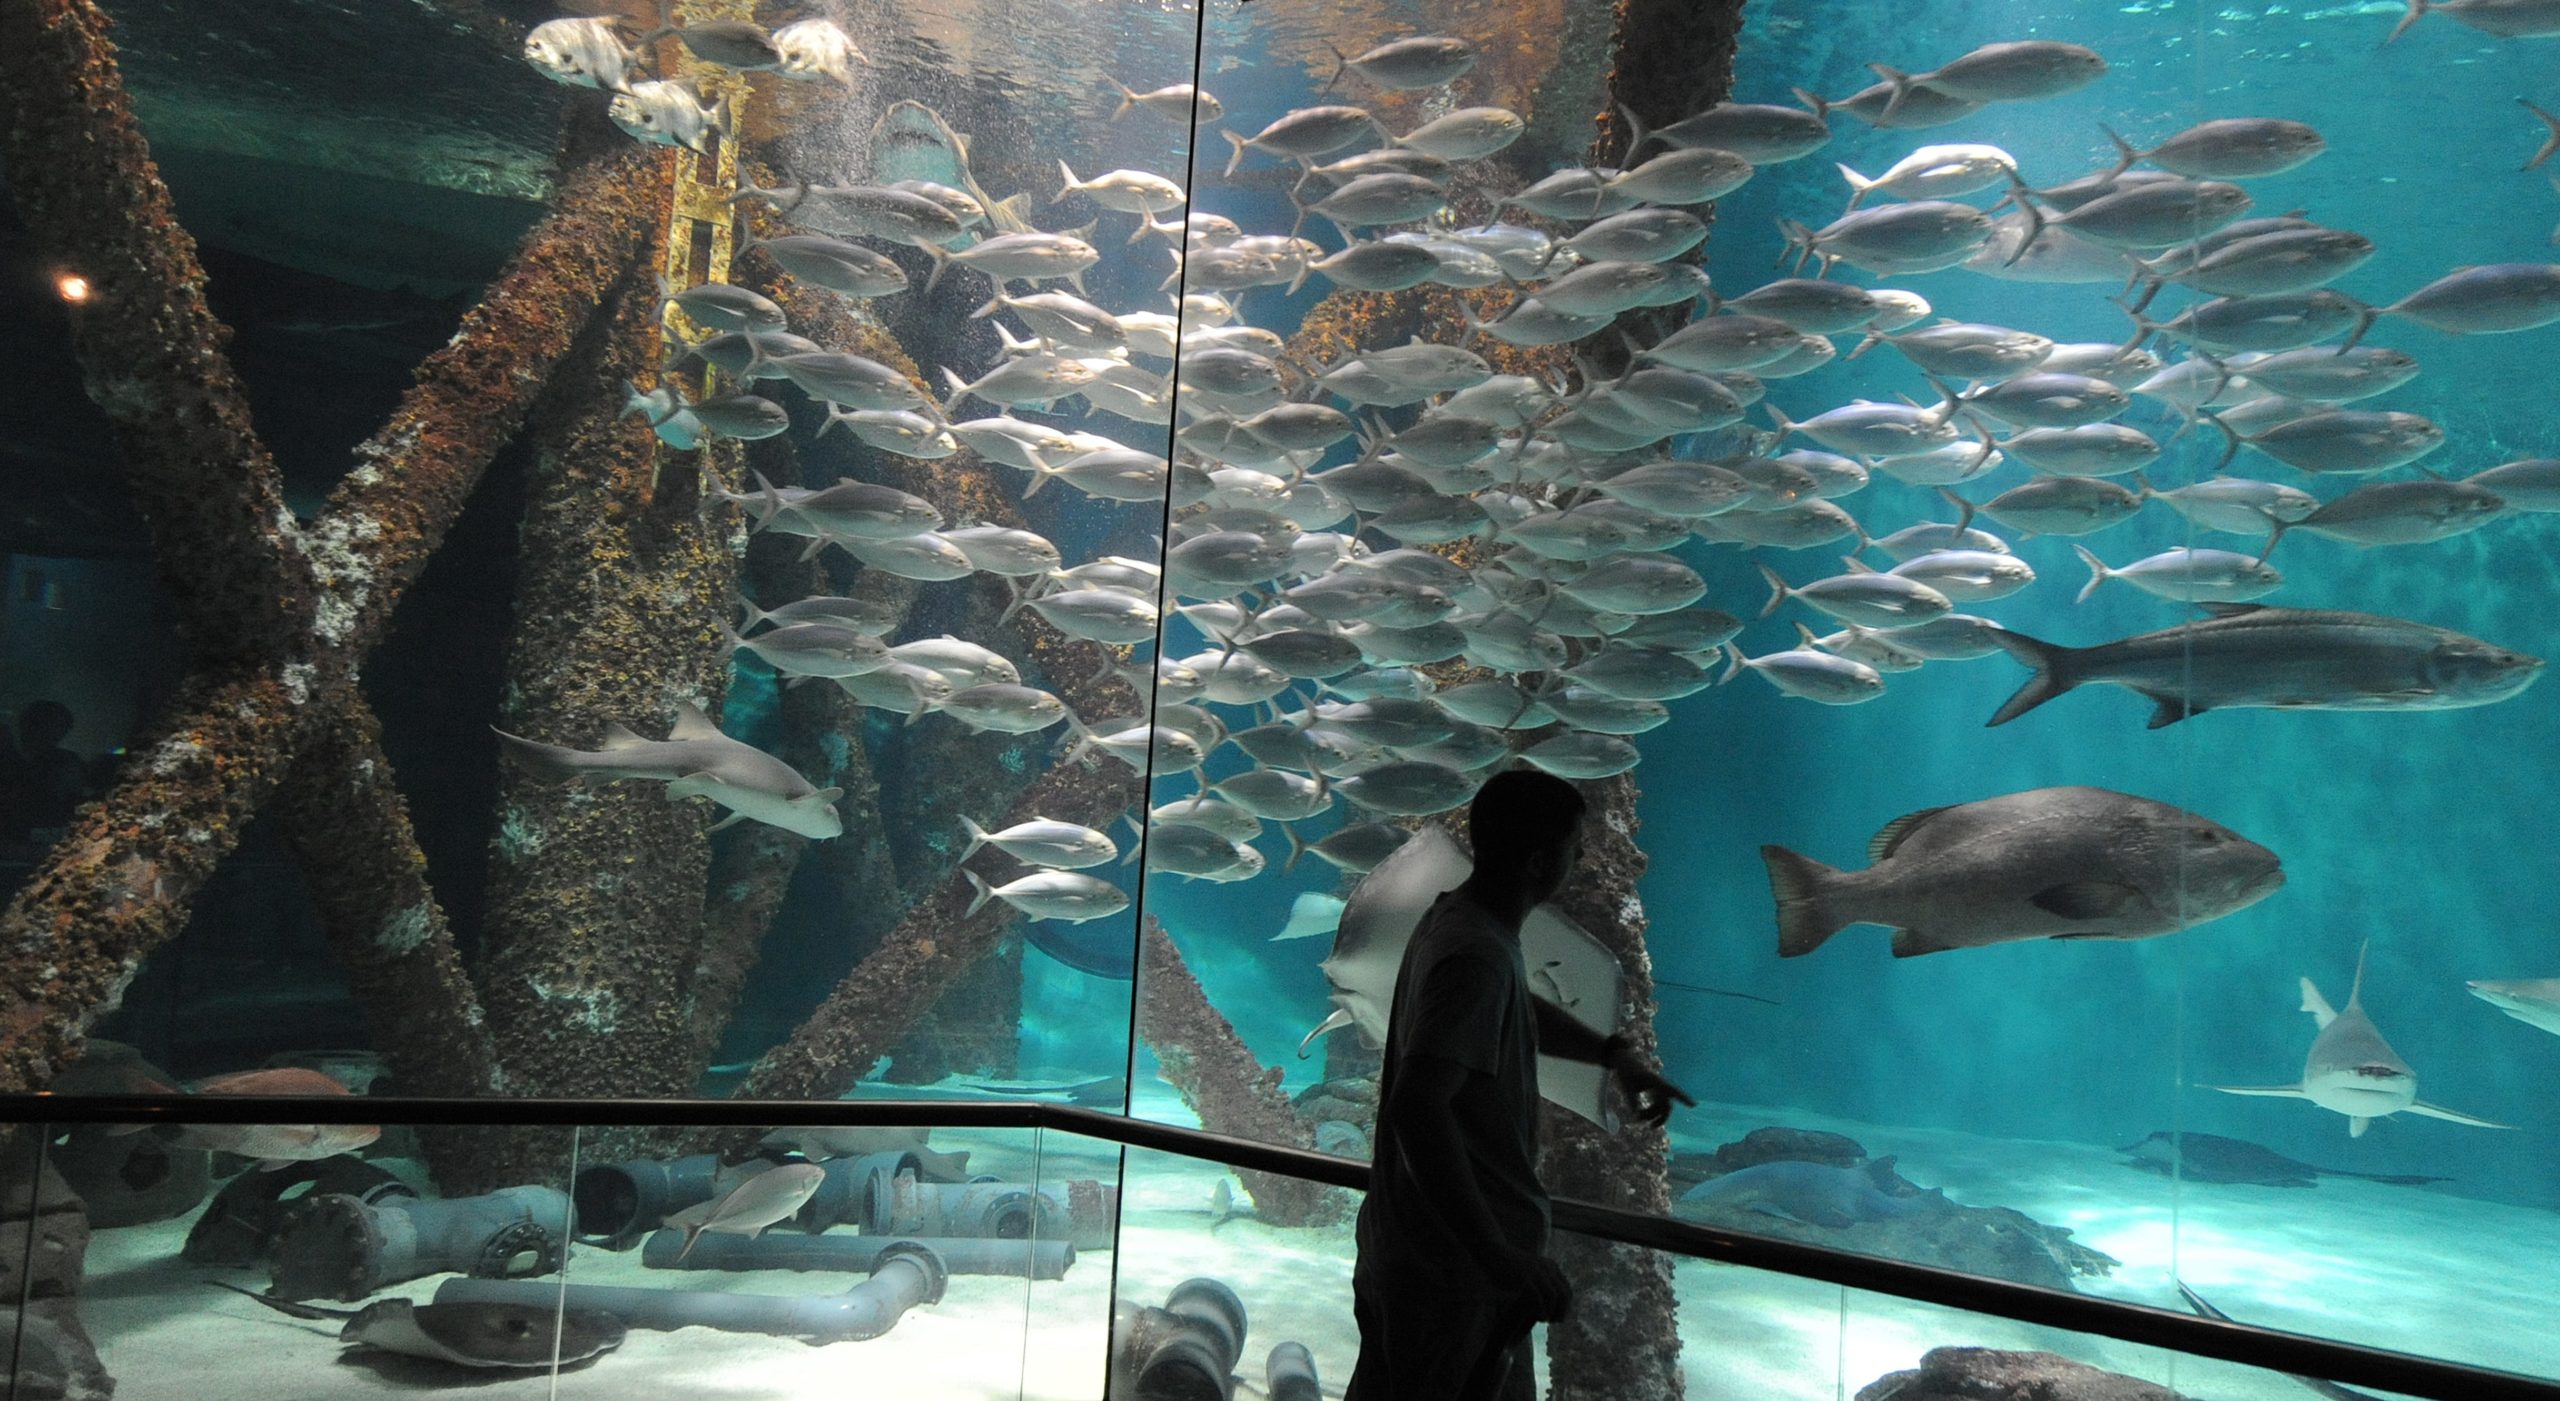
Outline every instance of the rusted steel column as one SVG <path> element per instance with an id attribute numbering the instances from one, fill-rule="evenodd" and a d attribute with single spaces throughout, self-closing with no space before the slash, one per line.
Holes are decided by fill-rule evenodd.
<path id="1" fill-rule="evenodd" d="M 1566 1235 L 1551 1250 L 1576 1287 L 1572 1315 L 1548 1329 L 1550 1396 L 1555 1401 L 1618 1401 L 1626 1397 L 1678 1398 L 1684 1391 L 1670 1259 L 1640 1248 Z M 1638 789 L 1630 774 L 1581 785 L 1591 805 L 1583 860 L 1557 906 L 1612 950 L 1623 970 L 1618 1026 L 1635 1054 L 1649 1062 L 1658 1056 L 1655 1001 L 1645 934 L 1648 922 L 1637 888 L 1647 860 L 1637 843 Z M 1662 1213 L 1669 1209 L 1666 1132 L 1629 1123 L 1610 1135 L 1577 1115 L 1546 1106 L 1541 1177 L 1551 1191 L 1636 1211 Z"/>
<path id="2" fill-rule="evenodd" d="M 1553 1251 L 1578 1288 L 1574 1313 L 1547 1333 L 1551 1401 L 1610 1401 L 1629 1396 L 1677 1398 L 1685 1394 L 1671 1262 L 1653 1251 L 1564 1237 Z M 1649 127 L 1658 127 L 1731 97 L 1742 0 L 1619 0 L 1609 84 L 1615 104 L 1601 114 L 1589 159 L 1597 166 L 1623 163 L 1629 136 L 1616 104 L 1633 111 Z M 1619 1025 L 1637 1056 L 1658 1059 L 1655 998 L 1638 882 L 1647 861 L 1637 842 L 1637 785 L 1632 772 L 1583 787 L 1593 806 L 1583 865 L 1560 906 L 1616 952 L 1624 973 Z M 1657 1214 L 1668 1210 L 1667 1136 L 1660 1130 L 1628 1126 L 1612 1137 L 1574 1116 L 1548 1109 L 1543 1176 L 1552 1191 Z M 1648 339 L 1675 327 L 1662 323 L 1648 328 Z"/>
<path id="3" fill-rule="evenodd" d="M 665 451 L 644 423 L 620 417 L 627 380 L 644 377 L 658 358 L 655 281 L 647 267 L 624 279 L 583 350 L 561 365 L 542 404 L 500 725 L 537 740 L 595 749 L 614 723 L 663 735 L 682 704 L 719 717 L 729 674 L 723 624 L 732 613 L 737 566 L 724 535 L 696 517 L 690 460 L 661 465 Z M 503 1061 L 516 1088 L 545 1094 L 641 1096 L 689 1094 L 700 1071 L 683 996 L 701 947 L 711 805 L 669 801 L 661 784 L 626 782 L 574 787 L 509 766 L 501 775 L 481 990 Z"/>
<path id="4" fill-rule="evenodd" d="M 87 0 L 11 0 L 0 8 L 0 143 L 13 193 L 38 255 L 87 282 L 88 299 L 72 307 L 73 342 L 89 392 L 116 430 L 129 490 L 150 528 L 164 584 L 178 606 L 182 633 L 199 657 L 236 661 L 289 648 L 308 630 L 313 608 L 311 574 L 294 543 L 278 471 L 252 428 L 246 396 L 222 349 L 231 334 L 209 309 L 193 241 L 180 226 L 122 86 L 106 16 Z"/>
<path id="5" fill-rule="evenodd" d="M 356 466 L 339 484 L 322 515 L 305 530 L 307 546 L 327 594 L 318 619 L 319 640 L 361 656 L 379 642 L 399 599 L 439 545 L 497 451 L 515 438 L 560 361 L 596 315 L 599 303 L 644 253 L 663 222 L 673 161 L 662 149 L 632 142 L 597 115 L 573 116 L 562 141 L 563 174 L 546 217 L 525 237 L 514 260 L 467 314 L 453 340 L 421 363 L 412 388 L 382 428 L 355 450 Z"/>
<path id="6" fill-rule="evenodd" d="M 495 1094 L 502 1088 L 494 1050 L 478 1001 L 431 888 L 407 807 L 381 751 L 381 724 L 349 685 L 313 697 L 311 738 L 276 794 L 275 810 L 320 911 L 328 937 L 379 1047 L 404 1094 L 440 1096 Z"/>
<path id="7" fill-rule="evenodd" d="M 305 701 L 339 683 L 378 641 L 396 604 L 534 398 L 650 225 L 629 215 L 646 203 L 650 172 L 664 173 L 664 159 L 600 142 L 601 119 L 582 125 L 566 146 L 575 164 L 554 207 L 455 338 L 420 367 L 416 385 L 303 539 L 322 582 L 313 625 L 259 661 L 200 673 L 174 695 L 112 790 L 76 815 L 70 832 L 0 916 L 0 1089 L 41 1089 L 98 1017 L 111 1009 L 143 957 L 182 929 L 196 894 L 311 734 Z M 88 10 L 47 0 L 43 6 L 0 5 L 0 67 L 11 95 L 25 91 L 14 70 L 53 50 L 29 50 L 12 28 L 41 15 Z M 269 537 L 190 536 L 163 549 L 225 553 Z M 170 463 L 174 459 L 146 454 L 137 463 Z M 104 165 L 73 163 L 105 178 Z M 208 362 L 178 367 L 197 375 Z"/>
<path id="8" fill-rule="evenodd" d="M 1208 1131 L 1310 1150 L 1315 1142 L 1281 1087 L 1282 1069 L 1262 1066 L 1225 1017 L 1213 1006 L 1159 921 L 1149 916 L 1140 933 L 1137 1034 L 1157 1057 L 1165 1076 Z M 1237 1177 L 1254 1201 L 1258 1218 L 1274 1226 L 1330 1225 L 1347 1217 L 1352 1198 L 1335 1188 L 1297 1178 L 1239 1169 Z"/>
<path id="9" fill-rule="evenodd" d="M 192 898 L 279 780 L 296 740 L 296 698 L 272 672 L 239 668 L 194 676 L 179 688 L 159 722 L 137 742 L 107 796 L 78 810 L 68 831 L 0 917 L 0 1090 L 39 1091 L 73 1058 L 93 1021 L 115 1008 L 144 956 L 179 931 Z"/>

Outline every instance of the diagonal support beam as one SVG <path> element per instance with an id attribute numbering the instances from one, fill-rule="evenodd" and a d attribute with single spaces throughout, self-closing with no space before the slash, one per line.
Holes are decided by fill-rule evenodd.
<path id="1" fill-rule="evenodd" d="M 663 208 L 665 157 L 633 150 L 592 120 L 571 141 L 560 198 L 454 341 L 421 366 L 417 383 L 310 529 L 295 527 L 221 348 L 228 334 L 205 305 L 192 243 L 176 223 L 120 84 L 105 17 L 87 0 L 29 0 L 0 8 L 0 150 L 37 246 L 78 261 L 99 295 L 82 313 L 77 345 L 92 391 L 119 427 L 131 480 L 203 665 L 150 730 L 155 737 L 105 799 L 86 808 L 0 918 L 0 1087 L 37 1088 L 75 1053 L 89 1023 L 115 1004 L 143 957 L 177 932 L 203 883 L 337 706 L 310 702 L 342 692 L 473 488 Z M 387 777 L 390 768 L 375 745 L 348 760 Z"/>

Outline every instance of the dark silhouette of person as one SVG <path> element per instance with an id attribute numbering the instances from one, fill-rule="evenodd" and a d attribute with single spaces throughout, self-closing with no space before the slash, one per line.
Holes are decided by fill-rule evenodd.
<path id="1" fill-rule="evenodd" d="M 1529 991 L 1518 935 L 1528 913 L 1562 889 L 1580 854 L 1585 801 L 1570 783 L 1536 770 L 1514 770 L 1487 781 L 1470 807 L 1475 866 L 1464 884 L 1441 895 L 1419 922 L 1398 974 L 1382 1065 L 1371 1186 L 1358 1216 L 1354 1300 L 1362 1347 L 1345 1401 L 1526 1401 L 1534 1382 L 1523 1344 L 1533 1323 L 1561 1318 L 1571 1303 L 1571 1285 L 1546 1251 L 1549 1200 L 1536 1175 L 1539 1052 L 1599 1065 L 1615 1076 L 1647 1123 L 1660 1124 L 1688 1095 L 1630 1053 L 1623 1036 L 1603 1037 Z"/>
<path id="2" fill-rule="evenodd" d="M 59 701 L 41 698 L 22 707 L 18 720 L 22 770 L 20 817 L 27 827 L 41 830 L 65 826 L 89 792 L 87 763 L 62 745 L 76 727 L 73 713 Z"/>

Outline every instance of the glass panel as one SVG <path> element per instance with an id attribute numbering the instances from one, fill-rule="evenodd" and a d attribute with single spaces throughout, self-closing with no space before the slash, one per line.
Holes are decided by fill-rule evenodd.
<path id="1" fill-rule="evenodd" d="M 82 1125 L 59 1135 L 64 1177 L 83 1196 L 92 1230 L 78 1314 L 108 1375 L 126 1393 L 259 1398 L 343 1396 L 349 1385 L 462 1392 L 496 1375 L 542 1376 L 558 1356 L 620 1375 L 630 1362 L 619 1323 L 589 1314 L 559 1315 L 578 1136 L 568 1129 L 423 1128 L 388 1126 L 195 1125 L 130 1132 Z M 427 1163 L 457 1151 L 484 1166 L 482 1181 L 434 1180 Z M 457 1302 L 472 1289 L 487 1291 L 481 1308 Z"/>
<path id="2" fill-rule="evenodd" d="M 1311 1371 L 1325 1395 L 1339 1395 L 1357 1359 L 1358 1335 L 1352 1312 L 1351 1269 L 1355 1253 L 1347 1214 L 1319 1228 L 1274 1227 L 1263 1214 L 1264 1200 L 1224 1165 L 1144 1150 L 1129 1150 L 1114 1320 L 1111 1395 L 1192 1395 L 1181 1386 L 1188 1377 L 1239 1375 L 1256 1385 Z M 1315 1393 L 1274 1385 L 1264 1394 L 1301 1401 Z M 1321 1188 L 1336 1207 L 1349 1208 L 1350 1196 Z M 1292 1186 L 1256 1177 L 1266 1193 Z"/>
<path id="3" fill-rule="evenodd" d="M 2506 1369 L 2560 1376 L 2560 1350 L 2537 1324 L 2539 1302 L 2512 1284 L 2528 1243 L 2551 1240 L 2554 1172 L 2536 1008 L 2547 1006 L 2548 976 L 2546 927 L 2498 873 L 2536 845 L 2509 819 L 2545 811 L 2553 742 L 2544 690 L 2517 692 L 2552 648 L 2549 621 L 2524 605 L 2551 547 L 2550 518 L 2476 473 L 2552 454 L 2549 423 L 2517 400 L 2548 395 L 2550 331 L 2458 336 L 2422 312 L 2422 299 L 2380 317 L 2352 355 L 2373 390 L 2338 409 L 2401 416 L 2407 467 L 2288 447 L 2335 418 L 2259 424 L 2231 470 L 2305 491 L 2325 504 L 2268 555 L 2286 582 L 2267 603 L 2353 611 L 2419 642 L 2429 676 L 2363 714 L 2230 708 L 2188 723 L 2196 810 L 2217 815 L 2281 853 L 2289 883 L 2262 907 L 2191 941 L 2181 1031 L 2186 1139 L 2175 1264 L 2181 1281 L 2243 1321 Z M 2426 17 L 2383 48 L 2399 16 L 2323 7 L 2284 17 L 2236 7 L 2203 16 L 2196 55 L 2213 105 L 2308 121 L 2327 137 L 2327 152 L 2295 172 L 2251 184 L 2265 210 L 2293 209 L 2366 240 L 2363 260 L 2331 289 L 2385 308 L 2468 265 L 2551 265 L 2549 168 L 2518 170 L 2550 131 L 2517 97 L 2552 110 L 2549 60 L 2533 44 Z M 2443 105 L 2452 143 L 2409 129 L 2405 113 Z M 2314 1098 L 2237 1097 L 2216 1088 L 2310 1086 Z M 2316 1287 L 2298 1269 L 2309 1254 L 2343 1263 Z M 2260 368 L 2262 387 L 2290 385 L 2291 361 Z M 2386 828 L 2386 865 L 2357 833 Z M 2459 1288 L 2408 1288 L 2418 1277 L 2461 1280 Z M 2295 791 L 2286 774 L 2320 774 L 2314 789 Z M 2413 937 L 2419 909 L 2435 936 Z"/>
<path id="4" fill-rule="evenodd" d="M 30 76 L 103 73 L 116 150 L 97 159 L 47 154 L 55 129 L 12 133 L 30 216 L 0 230 L 14 263 L 50 279 L 10 318 L 37 397 L 60 397 L 59 420 L 9 448 L 13 505 L 0 535 L 0 878 L 32 928 L 78 925 L 81 900 L 148 868 L 138 945 L 66 989 L 84 1028 L 138 1049 L 169 1087 L 272 1067 L 316 1070 L 388 1091 L 626 1095 L 838 1095 L 869 1081 L 967 1096 L 1123 1102 L 1135 876 L 1095 856 L 1142 803 L 1195 7 L 1115 7 L 1105 24 L 1074 0 L 997 11 L 970 0 L 857 13 L 823 5 L 767 35 L 743 0 L 682 0 L 674 38 L 647 1 L 543 23 L 367 15 L 350 35 L 358 61 L 312 44 L 295 6 L 217 4 L 213 19 L 128 0 L 29 61 Z M 248 658 L 312 638 L 265 695 L 207 699 L 166 634 Z M 132 400 L 210 405 L 186 439 L 168 415 L 90 404 L 86 385 L 149 381 Z M 236 610 L 215 579 L 281 561 Z M 268 713 L 288 693 L 319 717 L 290 727 Z M 252 804 L 235 787 L 246 773 L 284 777 Z M 235 461 L 220 484 L 173 462 Z"/>

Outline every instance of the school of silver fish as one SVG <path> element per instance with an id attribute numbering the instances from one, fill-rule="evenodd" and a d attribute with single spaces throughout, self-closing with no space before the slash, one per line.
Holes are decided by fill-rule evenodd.
<path id="1" fill-rule="evenodd" d="M 1407 836 L 1397 820 L 1452 810 L 1510 764 L 1588 780 L 1628 771 L 1671 704 L 1752 673 L 1787 696 L 1832 706 L 1872 703 L 1910 669 L 2005 654 L 2031 670 L 1994 725 L 2099 681 L 2144 694 L 2156 727 L 2219 708 L 2442 709 L 2504 701 L 2539 677 L 2540 659 L 2416 620 L 2256 603 L 2285 586 L 2275 555 L 2294 532 L 2380 548 L 2437 543 L 2515 513 L 2560 511 L 2560 459 L 2503 462 L 2455 480 L 2419 465 L 2447 441 L 2442 426 L 2380 402 L 2420 372 L 2416 357 L 2368 338 L 2406 323 L 2448 334 L 2522 333 L 2560 321 L 2560 263 L 2463 267 L 2381 303 L 2334 289 L 2376 251 L 2363 235 L 2256 207 L 2247 183 L 2320 157 L 2322 133 L 2284 118 L 2225 116 L 2140 143 L 2107 130 L 2117 157 L 2094 171 L 2029 172 L 1995 145 L 1927 144 L 1872 175 L 1843 165 L 1844 210 L 1783 224 L 1794 266 L 1757 286 L 1683 261 L 1708 235 L 1700 212 L 1772 164 L 1811 157 L 1842 118 L 1908 132 L 2101 82 L 2108 64 L 2085 46 L 2041 39 L 1987 45 L 1928 69 L 1875 65 L 1877 84 L 1839 99 L 1720 104 L 1634 136 L 1622 169 L 1557 169 L 1501 201 L 1535 221 L 1453 226 L 1451 182 L 1525 133 L 1517 112 L 1461 101 L 1476 52 L 1465 40 L 1420 34 L 1342 58 L 1324 93 L 1250 134 L 1225 129 L 1226 169 L 1295 167 L 1292 227 L 1247 231 L 1158 171 L 1060 172 L 1060 188 L 998 203 L 966 171 L 967 142 L 916 103 L 908 125 L 958 152 L 958 177 L 749 190 L 795 231 L 753 245 L 793 277 L 851 299 L 930 294 L 955 273 L 983 277 L 1004 354 L 936 385 L 793 334 L 773 300 L 725 283 L 669 291 L 734 389 L 691 403 L 667 381 L 630 404 L 672 448 L 785 431 L 784 384 L 873 451 L 936 460 L 965 448 L 1033 494 L 1056 485 L 1107 502 L 1172 504 L 1162 558 L 1068 561 L 1039 534 L 948 521 L 924 499 L 872 482 L 721 492 L 752 524 L 926 585 L 991 573 L 1059 632 L 1139 654 L 1182 635 L 1197 645 L 1129 667 L 1154 704 L 1126 716 L 1076 715 L 997 652 L 950 636 L 887 642 L 896 616 L 851 598 L 749 604 L 736 649 L 790 680 L 839 685 L 869 707 L 1011 734 L 1064 730 L 1069 758 L 1197 781 L 1147 814 L 1147 869 L 1216 882 L 1262 875 L 1265 830 L 1348 873 L 1370 870 Z M 2097 833 L 2213 831 L 2255 853 L 2192 923 L 2264 897 L 2282 882 L 2272 854 L 2190 813 L 2099 789 L 2044 789 L 1995 800 L 2054 815 L 2063 844 L 2014 854 L 1969 834 L 2004 827 L 1918 813 L 1887 828 L 1875 860 L 1959 870 L 2012 905 L 1991 914 L 1769 849 L 1793 955 L 1863 908 L 1926 911 L 1898 953 L 2026 937 L 2142 937 L 2185 925 L 2154 906 L 2151 872 L 2109 875 Z M 858 85 L 863 56 L 832 24 L 673 26 L 628 45 L 601 20 L 559 20 L 535 30 L 526 58 L 558 81 L 610 91 L 612 116 L 638 139 L 700 149 L 730 118 L 692 86 L 641 77 L 640 49 L 671 36 L 709 64 Z M 2002 533 L 2090 538 L 2149 510 L 2232 540 L 2119 561 L 2081 545 L 2089 592 L 2113 582 L 2211 616 L 2083 647 L 2030 639 L 1975 611 L 2040 583 Z M 829 791 L 706 733 L 696 713 L 665 743 L 620 731 L 597 755 L 509 741 L 561 775 L 664 778 L 748 817 L 830 837 Z M 1343 289 L 1517 288 L 1510 306 L 1445 333 L 1306 363 L 1244 310 L 1315 280 Z M 1041 920 L 1096 920 L 1127 908 L 1108 832 L 1042 819 L 965 835 L 1027 868 L 977 891 Z M 2031 329 L 1944 319 L 1915 292 L 1849 282 L 1959 268 L 1987 277 L 2121 288 L 2122 341 L 2062 344 Z M 1163 243 L 1175 265 L 1153 305 L 1112 310 L 1085 297 L 1100 225 L 1051 233 L 1030 220 L 1057 203 Z M 1746 652 L 1747 605 L 1708 607 L 1695 548 L 1752 552 L 1769 587 L 1758 617 L 1795 609 L 1800 646 Z M 1111 116 L 1201 133 L 1225 113 L 1191 84 L 1141 92 L 1113 83 Z M 1875 473 L 1942 493 L 1951 519 L 1892 525 L 1851 513 Z M 1785 382 L 1843 358 L 1874 365 L 1884 397 L 1809 405 Z M 1576 374 L 1556 382 L 1495 372 L 1477 346 L 1572 346 Z M 2560 31 L 2560 10 L 2468 0 L 2409 0 L 2412 8 L 2505 35 L 2511 10 Z M 1447 94 L 1435 117 L 1403 133 L 1352 101 L 1360 86 Z M 1605 373 L 1632 309 L 1695 312 Z M 2163 490 L 2149 472 L 2181 438 L 2213 466 Z M 902 244 L 931 261 L 921 290 L 882 249 Z M 1456 660 L 1485 674 L 1442 685 L 1422 669 Z"/>

